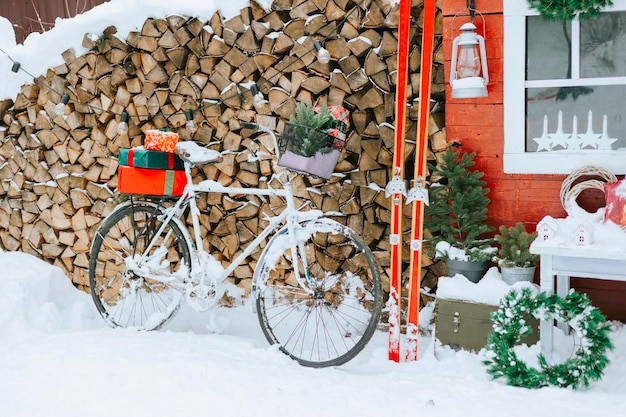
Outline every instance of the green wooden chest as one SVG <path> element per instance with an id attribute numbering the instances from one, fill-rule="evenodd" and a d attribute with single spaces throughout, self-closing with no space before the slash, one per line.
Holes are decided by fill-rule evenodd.
<path id="1" fill-rule="evenodd" d="M 460 349 L 477 352 L 486 346 L 487 336 L 492 330 L 492 325 L 489 314 L 497 310 L 499 306 L 451 299 L 437 298 L 435 306 L 435 337 L 444 345 L 449 346 L 456 350 Z M 534 330 L 519 342 L 531 346 L 539 341 L 539 321 L 533 317 L 526 318 L 527 323 Z"/>

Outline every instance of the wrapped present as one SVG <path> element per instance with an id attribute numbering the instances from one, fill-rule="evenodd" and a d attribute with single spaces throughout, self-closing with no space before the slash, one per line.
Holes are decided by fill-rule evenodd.
<path id="1" fill-rule="evenodd" d="M 148 150 L 153 150 L 174 153 L 175 151 L 175 147 L 179 140 L 179 135 L 174 132 L 169 132 L 157 130 L 147 130 L 145 133 L 144 144 L 144 148 Z"/>
<path id="2" fill-rule="evenodd" d="M 349 125 L 349 110 L 341 106 L 329 106 L 328 108 L 332 115 L 334 119 L 343 123 L 348 127 Z"/>
<path id="3" fill-rule="evenodd" d="M 127 194 L 138 194 L 160 196 L 181 196 L 187 181 L 185 171 L 175 170 L 166 170 L 139 168 L 119 165 L 118 168 L 118 183 L 117 188 L 119 192 Z"/>
<path id="4" fill-rule="evenodd" d="M 345 142 L 348 126 L 349 128 L 349 110 L 341 106 L 328 106 L 328 109 L 335 120 L 334 127 L 328 131 L 328 134 L 341 140 Z M 313 110 L 318 113 L 321 113 L 321 108 L 315 107 Z"/>
<path id="5" fill-rule="evenodd" d="M 606 205 L 604 216 L 604 221 L 611 221 L 616 224 L 626 226 L 626 180 L 621 180 L 619 181 L 604 183 L 604 189 Z"/>
<path id="6" fill-rule="evenodd" d="M 165 169 L 184 170 L 184 162 L 177 154 L 173 153 L 158 151 L 148 150 L 141 147 L 130 148 L 132 149 L 120 148 L 118 151 L 118 161 L 119 165 L 134 167 L 156 169 Z"/>

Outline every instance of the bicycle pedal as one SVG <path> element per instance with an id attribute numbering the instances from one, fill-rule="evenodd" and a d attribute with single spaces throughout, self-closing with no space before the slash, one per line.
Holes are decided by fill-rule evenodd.
<path id="1" fill-rule="evenodd" d="M 208 286 L 202 286 L 201 289 L 192 288 L 186 292 L 186 299 L 188 303 L 195 310 L 200 312 L 207 311 L 216 303 L 217 299 L 217 293 L 214 287 L 212 289 Z"/>

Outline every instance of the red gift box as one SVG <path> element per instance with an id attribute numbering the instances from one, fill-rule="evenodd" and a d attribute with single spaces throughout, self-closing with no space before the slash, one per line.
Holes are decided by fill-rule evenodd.
<path id="1" fill-rule="evenodd" d="M 121 166 L 118 166 L 118 183 L 117 188 L 119 192 L 127 194 L 139 194 L 159 196 L 181 196 L 185 187 L 187 182 L 185 171 L 150 169 Z"/>

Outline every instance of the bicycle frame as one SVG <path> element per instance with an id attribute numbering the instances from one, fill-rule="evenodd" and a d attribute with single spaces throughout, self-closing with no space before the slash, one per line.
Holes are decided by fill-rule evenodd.
<path id="1" fill-rule="evenodd" d="M 187 182 L 182 195 L 176 202 L 174 206 L 164 209 L 165 217 L 155 236 L 160 236 L 170 220 L 179 221 L 182 232 L 187 230 L 180 218 L 188 203 L 190 210 L 194 234 L 192 240 L 188 242 L 192 252 L 192 263 L 190 272 L 192 276 L 198 272 L 198 268 L 204 268 L 201 259 L 202 253 L 208 255 L 203 249 L 202 238 L 200 234 L 199 210 L 195 198 L 197 194 L 210 193 L 228 194 L 232 193 L 244 195 L 273 196 L 283 197 L 286 201 L 287 207 L 282 213 L 269 219 L 269 224 L 216 278 L 216 282 L 221 282 L 227 277 L 271 234 L 277 230 L 281 225 L 286 224 L 287 232 L 290 237 L 290 244 L 292 253 L 297 255 L 302 263 L 305 282 L 301 273 L 299 264 L 296 258 L 292 261 L 296 280 L 306 292 L 314 293 L 309 284 L 311 279 L 308 270 L 308 266 L 302 242 L 298 245 L 295 234 L 295 225 L 303 219 L 307 220 L 322 217 L 322 211 L 310 211 L 302 214 L 295 206 L 294 196 L 288 172 L 284 171 L 284 181 L 282 189 L 262 189 L 224 186 L 219 182 L 208 180 L 193 185 L 191 173 L 192 164 L 186 158 L 184 165 Z M 146 261 L 146 255 L 153 247 L 155 239 L 153 239 L 140 257 L 132 261 L 146 276 L 145 272 L 140 265 Z M 274 141 L 277 157 L 279 152 L 276 138 L 273 132 L 259 125 L 260 130 L 270 133 Z M 161 275 L 157 275 L 149 277 L 161 281 L 165 281 Z"/>
<path id="2" fill-rule="evenodd" d="M 197 312 L 207 311 L 227 297 L 242 295 L 241 288 L 232 288 L 227 277 L 238 276 L 239 266 L 258 256 L 251 280 L 248 272 L 241 283 L 250 288 L 249 305 L 256 314 L 263 334 L 269 343 L 304 366 L 319 367 L 340 365 L 354 358 L 366 345 L 376 330 L 383 305 L 383 296 L 379 270 L 368 244 L 346 225 L 328 217 L 321 210 L 310 210 L 308 203 L 294 197 L 295 185 L 290 182 L 293 174 L 284 170 L 261 184 L 262 188 L 242 186 L 226 186 L 216 181 L 208 180 L 193 184 L 192 175 L 201 165 L 222 161 L 221 154 L 184 141 L 175 148 L 185 162 L 184 173 L 187 183 L 180 196 L 172 197 L 156 196 L 136 199 L 132 196 L 106 217 L 93 240 L 89 262 L 89 281 L 91 294 L 98 312 L 110 326 L 146 330 L 159 329 L 175 315 L 184 301 Z M 227 247 L 229 262 L 220 263 L 209 254 L 215 249 L 205 250 L 204 221 L 199 210 L 205 205 L 196 198 L 205 193 L 225 199 L 232 195 L 242 202 L 247 197 L 256 207 L 254 220 L 245 224 L 257 235 L 250 238 L 250 232 L 240 233 L 233 224 L 247 218 L 248 211 L 234 213 L 229 210 L 229 218 L 214 229 L 217 233 L 233 231 L 224 244 L 212 241 L 216 247 Z M 280 201 L 277 215 L 264 209 L 276 200 Z M 274 139 L 276 154 L 280 153 L 274 134 Z M 226 208 L 238 205 L 225 202 Z M 217 215 L 210 223 L 221 220 Z M 239 236 L 245 237 L 240 245 Z"/>

